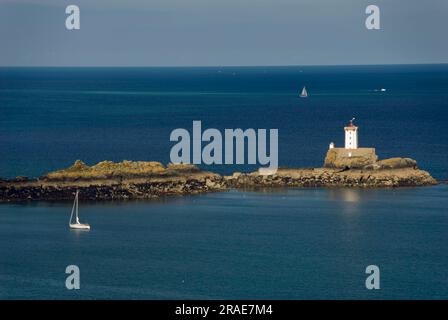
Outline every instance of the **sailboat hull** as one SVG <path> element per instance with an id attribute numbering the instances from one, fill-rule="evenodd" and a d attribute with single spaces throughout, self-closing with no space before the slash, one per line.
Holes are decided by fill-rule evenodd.
<path id="1" fill-rule="evenodd" d="M 90 230 L 90 225 L 86 224 L 82 224 L 80 223 L 78 224 L 69 224 L 70 228 L 72 229 L 89 230 Z"/>

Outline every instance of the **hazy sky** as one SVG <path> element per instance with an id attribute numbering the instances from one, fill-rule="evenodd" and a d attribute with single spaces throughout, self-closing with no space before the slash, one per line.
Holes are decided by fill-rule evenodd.
<path id="1" fill-rule="evenodd" d="M 69 0 L 0 0 L 0 66 L 156 66 L 265 65 L 366 64 L 413 63 L 448 63 L 448 0 L 222 0 Z M 65 27 L 65 7 L 70 4 L 79 5 L 81 12 L 81 30 L 69 32 Z M 368 4 L 375 4 L 381 8 L 381 30 L 366 30 L 365 25 L 365 10 Z"/>

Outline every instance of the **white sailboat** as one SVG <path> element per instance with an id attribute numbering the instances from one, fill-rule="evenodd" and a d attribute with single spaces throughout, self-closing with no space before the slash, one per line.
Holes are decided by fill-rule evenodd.
<path id="1" fill-rule="evenodd" d="M 305 86 L 304 86 L 300 94 L 299 93 L 299 97 L 304 98 L 308 97 L 308 94 Z"/>
<path id="2" fill-rule="evenodd" d="M 79 219 L 78 210 L 78 198 L 79 192 L 77 189 L 74 202 L 70 217 L 69 226 L 71 229 L 75 229 L 90 230 L 90 225 L 88 224 L 84 224 L 80 223 Z M 75 213 L 75 221 L 73 224 L 73 216 Z"/>

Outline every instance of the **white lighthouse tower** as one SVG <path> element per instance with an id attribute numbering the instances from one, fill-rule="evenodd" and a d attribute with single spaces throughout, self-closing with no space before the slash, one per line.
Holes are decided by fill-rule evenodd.
<path id="1" fill-rule="evenodd" d="M 324 167 L 331 168 L 339 168 L 343 169 L 362 168 L 376 163 L 378 159 L 375 152 L 375 148 L 365 148 L 367 147 L 359 148 L 358 145 L 358 127 L 353 124 L 354 117 L 345 128 L 344 126 L 345 136 L 345 148 L 339 148 L 335 147 L 334 143 L 330 143 L 328 151 L 325 160 Z"/>
<path id="2" fill-rule="evenodd" d="M 358 149 L 358 127 L 356 127 L 352 122 L 356 119 L 354 118 L 350 121 L 348 126 L 344 128 L 345 132 L 345 149 Z"/>

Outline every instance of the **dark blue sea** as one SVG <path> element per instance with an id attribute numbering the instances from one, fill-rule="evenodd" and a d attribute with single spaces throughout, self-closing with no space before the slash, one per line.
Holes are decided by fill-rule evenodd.
<path id="1" fill-rule="evenodd" d="M 282 189 L 269 192 L 246 192 L 234 191 L 145 202 L 80 203 L 81 218 L 92 225 L 91 232 L 73 232 L 67 226 L 72 203 L 0 204 L 0 299 L 82 298 L 95 299 L 121 298 L 144 299 L 240 299 L 448 299 L 448 184 L 433 187 L 372 190 L 344 189 Z M 321 167 L 329 142 L 343 146 L 343 128 L 353 116 L 359 128 L 360 147 L 375 147 L 380 158 L 399 156 L 410 157 L 439 180 L 448 180 L 448 65 L 395 66 L 166 68 L 0 68 L 0 178 L 20 176 L 37 177 L 50 171 L 70 166 L 78 158 L 91 165 L 103 160 L 148 160 L 168 163 L 170 150 L 174 143 L 169 140 L 170 132 L 178 127 L 192 130 L 192 122 L 200 119 L 203 128 L 279 129 L 279 165 L 283 167 Z M 65 267 L 72 263 L 81 269 L 81 290 L 65 289 Z M 381 271 L 381 289 L 370 291 L 365 288 L 365 267 L 377 264 Z M 201 168 L 224 173 L 255 170 L 258 166 L 240 165 L 205 166 Z M 310 98 L 300 100 L 298 93 L 306 85 Z"/>

